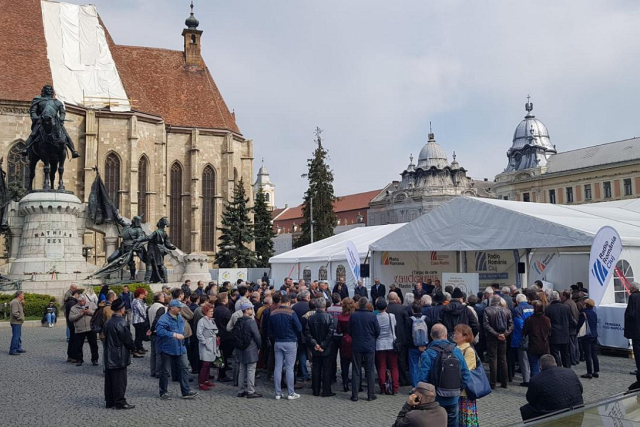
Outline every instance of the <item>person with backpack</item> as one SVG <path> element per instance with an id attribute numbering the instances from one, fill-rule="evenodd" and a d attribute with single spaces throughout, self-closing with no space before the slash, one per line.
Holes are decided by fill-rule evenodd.
<path id="1" fill-rule="evenodd" d="M 421 355 L 429 342 L 428 336 L 429 338 L 428 326 L 426 322 L 426 316 L 422 315 L 420 303 L 416 302 L 412 304 L 412 315 L 409 319 L 410 329 L 411 331 L 409 341 L 409 366 L 411 382 L 413 387 L 416 387 L 419 381 L 420 359 Z"/>
<path id="2" fill-rule="evenodd" d="M 490 369 L 490 384 L 492 389 L 495 389 L 499 373 L 502 388 L 507 388 L 508 377 L 506 353 L 507 343 L 507 338 L 513 331 L 513 322 L 511 312 L 501 305 L 502 297 L 495 294 L 490 298 L 490 306 L 486 307 L 483 314 L 483 325 L 486 337 L 487 357 Z"/>
<path id="3" fill-rule="evenodd" d="M 358 309 L 350 316 L 349 323 L 349 329 L 352 339 L 352 392 L 351 401 L 358 401 L 358 395 L 361 383 L 362 368 L 364 367 L 367 381 L 368 401 L 376 400 L 375 389 L 374 368 L 374 364 L 376 345 L 376 340 L 380 334 L 380 327 L 376 318 L 372 311 L 367 308 L 368 300 L 365 298 L 360 298 L 357 303 Z"/>
<path id="4" fill-rule="evenodd" d="M 459 288 L 455 288 L 452 293 L 452 296 L 450 302 L 440 310 L 440 322 L 446 327 L 450 334 L 449 341 L 454 342 L 453 335 L 455 326 L 462 324 L 468 325 L 472 330 L 474 337 L 479 334 L 479 325 L 478 320 L 474 314 L 469 311 L 474 309 L 463 304 L 464 300 L 463 292 Z"/>
<path id="5" fill-rule="evenodd" d="M 447 411 L 447 427 L 458 427 L 459 403 L 459 398 L 470 379 L 470 372 L 463 354 L 455 344 L 449 342 L 447 338 L 448 334 L 446 327 L 441 324 L 437 324 L 432 327 L 431 334 L 431 342 L 421 356 L 418 381 L 429 383 L 435 386 L 436 392 L 436 401 Z"/>

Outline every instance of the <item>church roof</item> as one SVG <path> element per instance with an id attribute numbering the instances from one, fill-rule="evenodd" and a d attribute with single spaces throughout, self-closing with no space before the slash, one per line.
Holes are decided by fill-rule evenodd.
<path id="1" fill-rule="evenodd" d="M 174 50 L 115 45 L 103 23 L 111 52 L 128 96 L 134 100 L 134 109 L 162 117 L 167 124 L 178 126 L 222 129 L 240 133 L 233 114 L 228 109 L 207 67 L 202 68 L 186 66 L 183 52 Z M 47 51 L 40 0 L 0 0 L 0 26 L 5 29 L 0 38 L 0 99 L 16 101 L 31 101 L 34 96 L 39 95 L 43 85 L 52 82 L 51 70 L 47 56 Z M 180 21 L 176 21 L 176 37 L 180 37 Z"/>
<path id="2" fill-rule="evenodd" d="M 602 166 L 615 163 L 636 160 L 640 160 L 640 138 L 636 137 L 629 139 L 597 145 L 560 153 L 552 155 L 548 162 L 546 173 L 559 173 L 567 171 Z"/>

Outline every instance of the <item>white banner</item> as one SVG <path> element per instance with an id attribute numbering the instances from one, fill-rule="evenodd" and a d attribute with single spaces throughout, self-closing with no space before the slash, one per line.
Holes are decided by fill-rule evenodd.
<path id="1" fill-rule="evenodd" d="M 596 306 L 599 306 L 613 274 L 614 269 L 622 251 L 622 243 L 619 235 L 615 229 L 609 226 L 604 226 L 598 232 L 595 237 L 590 251 L 589 272 L 589 297 L 594 300 Z"/>
<path id="2" fill-rule="evenodd" d="M 247 268 L 220 268 L 219 271 L 219 276 L 218 283 L 221 284 L 225 281 L 229 281 L 232 285 L 236 284 L 238 279 L 245 281 L 247 280 Z"/>
<path id="3" fill-rule="evenodd" d="M 395 283 L 401 289 L 403 293 L 411 292 L 413 284 L 420 282 L 424 282 L 428 279 L 441 279 L 444 272 L 456 272 L 456 256 L 455 252 L 428 251 L 420 252 L 404 252 L 384 251 L 382 252 L 374 252 L 372 258 L 375 269 L 374 276 L 380 278 L 381 282 L 387 286 L 387 290 L 390 284 Z"/>
<path id="4" fill-rule="evenodd" d="M 598 341 L 600 345 L 613 348 L 628 349 L 630 346 L 629 340 L 624 337 L 624 313 L 626 308 L 626 304 L 605 304 L 597 307 L 598 323 Z"/>
<path id="5" fill-rule="evenodd" d="M 443 288 L 449 285 L 453 286 L 454 288 L 458 288 L 468 296 L 473 294 L 474 296 L 479 290 L 479 273 L 446 273 L 446 272 L 442 274 L 442 281 L 441 281 Z"/>
<path id="6" fill-rule="evenodd" d="M 500 287 L 512 285 L 517 285 L 518 281 L 517 274 L 517 264 L 519 260 L 516 257 L 514 251 L 471 251 L 465 252 L 467 268 L 467 272 L 479 273 L 480 287 L 484 288 L 496 282 Z"/>
<path id="7" fill-rule="evenodd" d="M 546 249 L 544 250 L 536 250 L 531 256 L 530 260 L 529 279 L 529 283 L 533 284 L 536 280 L 543 280 L 549 272 L 559 256 L 559 250 L 550 250 Z"/>
<path id="8" fill-rule="evenodd" d="M 347 241 L 346 244 L 345 255 L 351 271 L 353 274 L 356 280 L 360 279 L 360 258 L 359 253 L 355 245 L 352 241 Z"/>

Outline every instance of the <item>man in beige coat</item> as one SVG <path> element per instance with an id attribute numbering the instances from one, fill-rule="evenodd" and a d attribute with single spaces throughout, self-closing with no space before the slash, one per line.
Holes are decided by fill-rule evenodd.
<path id="1" fill-rule="evenodd" d="M 26 351 L 22 349 L 21 334 L 21 329 L 24 322 L 24 291 L 17 291 L 14 298 L 10 303 L 10 311 L 11 315 L 10 319 L 10 323 L 12 331 L 12 336 L 9 355 L 18 355 Z"/>
<path id="2" fill-rule="evenodd" d="M 98 359 L 99 359 L 96 333 L 91 329 L 91 318 L 97 307 L 94 303 L 88 300 L 83 293 L 79 298 L 77 304 L 71 308 L 69 315 L 69 320 L 73 322 L 75 331 L 75 357 L 72 358 L 77 361 L 76 366 L 82 366 L 83 362 L 83 346 L 85 339 L 88 341 L 91 351 L 91 358 L 93 366 L 98 366 Z"/>

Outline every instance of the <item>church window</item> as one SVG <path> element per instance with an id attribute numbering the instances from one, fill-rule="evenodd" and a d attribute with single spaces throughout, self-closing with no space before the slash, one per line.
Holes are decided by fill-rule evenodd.
<path id="1" fill-rule="evenodd" d="M 345 266 L 341 264 L 337 266 L 336 273 L 336 280 L 340 280 L 341 278 L 345 278 L 346 280 L 346 268 L 344 267 Z"/>
<path id="2" fill-rule="evenodd" d="M 171 229 L 169 233 L 172 243 L 176 245 L 178 248 L 182 248 L 182 167 L 177 161 L 171 166 L 170 173 L 170 217 Z"/>
<path id="3" fill-rule="evenodd" d="M 556 204 L 556 194 L 555 189 L 551 189 L 553 190 L 549 190 L 549 203 L 554 204 Z"/>
<path id="4" fill-rule="evenodd" d="M 571 203 L 574 201 L 573 196 L 573 187 L 566 187 L 566 199 L 567 203 Z"/>
<path id="5" fill-rule="evenodd" d="M 303 271 L 303 278 L 307 284 L 308 283 L 311 282 L 311 277 L 312 273 L 310 267 L 306 266 L 305 267 Z"/>
<path id="6" fill-rule="evenodd" d="M 611 182 L 609 181 L 605 182 L 603 182 L 604 196 L 606 198 L 610 198 L 612 197 Z"/>
<path id="7" fill-rule="evenodd" d="M 629 196 L 632 195 L 632 186 L 631 179 L 624 179 L 623 184 L 624 182 L 624 194 L 625 196 Z"/>
<path id="8" fill-rule="evenodd" d="M 328 279 L 327 274 L 327 270 L 326 266 L 321 266 L 319 270 L 319 280 L 326 280 Z"/>
<path id="9" fill-rule="evenodd" d="M 147 216 L 147 191 L 148 169 L 148 160 L 146 156 L 142 156 L 139 161 L 138 170 L 138 192 L 137 196 L 138 208 L 138 216 L 141 216 L 143 218 L 143 222 L 147 222 L 149 218 Z"/>
<path id="10" fill-rule="evenodd" d="M 592 198 L 592 193 L 591 184 L 585 184 L 584 186 L 584 190 L 585 200 L 591 200 Z"/>
<path id="11" fill-rule="evenodd" d="M 214 251 L 215 221 L 215 170 L 210 166 L 206 166 L 202 175 L 202 191 L 203 197 L 202 220 L 202 231 L 201 242 L 202 250 L 211 252 Z"/>
<path id="12" fill-rule="evenodd" d="M 191 42 L 192 44 L 196 44 L 196 36 L 192 34 L 191 37 Z"/>
<path id="13" fill-rule="evenodd" d="M 114 152 L 107 155 L 105 163 L 105 185 L 109 198 L 116 208 L 119 209 L 120 187 L 120 161 L 118 157 Z"/>
<path id="14" fill-rule="evenodd" d="M 22 156 L 22 152 L 26 145 L 21 141 L 13 146 L 9 152 L 8 157 L 8 170 L 7 181 L 8 185 L 16 184 L 20 187 L 26 189 L 28 185 L 29 175 L 28 161 L 26 157 Z"/>
<path id="15" fill-rule="evenodd" d="M 266 202 L 270 202 L 270 195 L 269 193 L 265 193 L 265 200 Z"/>

